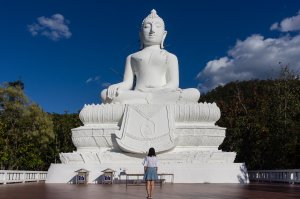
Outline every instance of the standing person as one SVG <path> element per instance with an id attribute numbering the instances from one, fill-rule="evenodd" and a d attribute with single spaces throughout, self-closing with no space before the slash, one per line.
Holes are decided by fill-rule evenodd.
<path id="1" fill-rule="evenodd" d="M 146 182 L 146 184 L 147 198 L 150 199 L 152 198 L 152 192 L 153 194 L 155 180 L 159 179 L 158 178 L 157 172 L 157 168 L 158 160 L 155 153 L 155 149 L 154 148 L 150 148 L 148 154 L 145 158 L 143 162 L 144 168 L 144 179 Z"/>

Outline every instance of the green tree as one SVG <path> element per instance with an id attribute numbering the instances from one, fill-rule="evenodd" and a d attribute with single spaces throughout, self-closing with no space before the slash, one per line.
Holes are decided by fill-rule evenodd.
<path id="1" fill-rule="evenodd" d="M 225 141 L 218 147 L 225 151 L 237 151 L 236 162 L 246 162 L 249 169 L 278 169 L 299 168 L 299 162 L 300 120 L 300 81 L 298 76 L 287 67 L 283 67 L 279 77 L 271 80 L 255 80 L 239 82 L 232 82 L 222 87 L 218 87 L 202 96 L 200 100 L 211 102 L 215 101 L 221 109 L 221 119 L 216 123 L 227 128 Z"/>
<path id="2" fill-rule="evenodd" d="M 76 149 L 72 142 L 72 134 L 71 129 L 77 127 L 81 126 L 82 124 L 79 118 L 79 114 L 66 114 L 68 113 L 62 114 L 58 114 L 55 113 L 51 114 L 54 127 L 53 129 L 55 134 L 55 139 L 51 142 L 51 146 L 54 150 L 53 159 L 52 157 L 53 162 L 57 162 L 59 158 L 59 153 L 64 152 L 71 152 L 75 150 L 77 150 Z"/>
<path id="3" fill-rule="evenodd" d="M 31 102 L 23 92 L 24 84 L 20 82 L 13 82 L 11 83 L 3 83 L 0 87 L 0 165 L 1 169 L 31 169 L 38 170 L 47 169 L 48 165 L 46 163 L 47 161 L 48 145 L 54 137 L 53 128 L 53 124 L 50 116 L 46 113 L 36 104 Z"/>

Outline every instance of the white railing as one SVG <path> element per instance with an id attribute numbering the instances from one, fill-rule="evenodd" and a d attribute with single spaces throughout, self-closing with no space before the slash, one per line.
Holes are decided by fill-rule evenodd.
<path id="1" fill-rule="evenodd" d="M 21 183 L 30 182 L 34 182 L 45 181 L 47 176 L 47 171 L 27 171 L 9 170 L 0 170 L 0 184 L 12 183 L 16 183 L 20 182 Z"/>
<path id="2" fill-rule="evenodd" d="M 273 182 L 279 182 L 296 183 L 300 183 L 300 169 L 292 169 L 290 170 L 252 170 L 248 171 L 248 173 L 250 181 L 254 181 Z"/>

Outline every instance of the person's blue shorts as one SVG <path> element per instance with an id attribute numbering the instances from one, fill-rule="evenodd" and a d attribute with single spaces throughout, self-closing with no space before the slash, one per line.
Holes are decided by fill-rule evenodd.
<path id="1" fill-rule="evenodd" d="M 144 180 L 147 181 L 157 180 L 158 178 L 157 172 L 155 167 L 147 167 L 146 172 L 144 174 Z"/>

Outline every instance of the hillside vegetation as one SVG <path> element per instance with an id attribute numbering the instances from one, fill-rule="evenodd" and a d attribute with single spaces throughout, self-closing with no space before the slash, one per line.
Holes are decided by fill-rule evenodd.
<path id="1" fill-rule="evenodd" d="M 233 151 L 237 152 L 236 162 L 246 162 L 248 169 L 291 169 L 300 167 L 300 79 L 286 68 L 284 68 L 279 78 L 272 80 L 255 80 L 239 82 L 233 82 L 217 88 L 201 96 L 200 102 L 216 102 L 221 111 L 221 118 L 216 124 L 227 128 L 225 141 L 218 147 L 224 151 Z"/>

